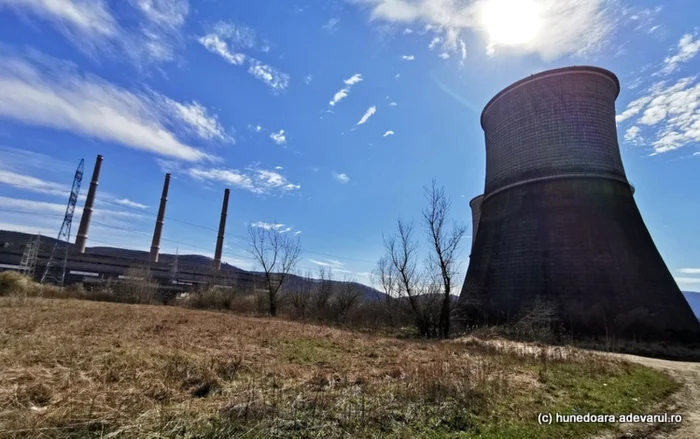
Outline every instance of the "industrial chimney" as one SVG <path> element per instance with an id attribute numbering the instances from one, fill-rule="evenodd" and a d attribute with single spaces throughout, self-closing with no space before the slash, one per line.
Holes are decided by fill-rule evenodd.
<path id="1" fill-rule="evenodd" d="M 168 195 L 171 173 L 166 173 L 159 209 L 155 226 L 150 254 L 151 261 L 155 263 L 158 262 L 161 237 Z"/>
<path id="2" fill-rule="evenodd" d="M 224 243 L 225 231 L 228 207 L 230 193 L 230 189 L 225 189 L 218 234 L 215 255 L 213 265 L 214 270 L 220 270 L 221 266 L 223 247 Z"/>
<path id="3" fill-rule="evenodd" d="M 573 335 L 605 335 L 621 337 L 660 338 L 683 341 L 699 339 L 700 326 L 659 253 L 642 219 L 624 170 L 617 138 L 615 101 L 620 91 L 619 79 L 609 71 L 594 67 L 570 67 L 543 72 L 518 81 L 497 94 L 486 106 L 480 118 L 486 141 L 486 179 L 480 214 L 474 228 L 474 240 L 469 266 L 460 298 L 461 317 L 470 323 L 497 324 L 511 322 L 536 306 L 545 306 L 554 313 L 553 326 L 566 328 Z"/>
<path id="4" fill-rule="evenodd" d="M 103 156 L 98 154 L 96 160 L 94 167 L 92 177 L 78 231 L 75 244 L 80 254 L 85 252 L 91 218 L 93 211 L 94 203 L 99 182 L 99 178 Z"/>

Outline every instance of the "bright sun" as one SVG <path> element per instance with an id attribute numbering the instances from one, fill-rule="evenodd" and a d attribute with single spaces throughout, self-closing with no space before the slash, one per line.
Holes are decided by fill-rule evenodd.
<path id="1" fill-rule="evenodd" d="M 529 43 L 537 34 L 542 24 L 540 3 L 534 0 L 487 0 L 483 7 L 482 20 L 491 40 L 490 44 L 515 46 Z"/>

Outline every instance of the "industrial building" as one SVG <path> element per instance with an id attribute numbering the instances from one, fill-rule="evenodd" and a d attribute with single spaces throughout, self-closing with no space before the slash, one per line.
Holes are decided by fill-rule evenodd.
<path id="1" fill-rule="evenodd" d="M 459 315 L 467 325 L 514 323 L 537 304 L 551 307 L 555 317 L 551 325 L 575 335 L 700 340 L 700 325 L 667 268 L 646 227 L 634 199 L 634 189 L 628 181 L 623 165 L 617 138 L 615 102 L 620 92 L 619 80 L 612 72 L 596 67 L 569 67 L 539 73 L 514 83 L 500 92 L 485 106 L 481 118 L 486 148 L 486 174 L 484 192 L 470 202 L 473 215 L 473 240 L 468 270 L 460 297 Z"/>
<path id="2" fill-rule="evenodd" d="M 87 196 L 74 244 L 66 241 L 71 229 L 65 230 L 66 224 L 70 225 L 76 202 L 82 176 L 82 161 L 76 176 L 74 191 L 69 198 L 67 213 L 58 240 L 44 237 L 42 245 L 33 245 L 34 237 L 19 232 L 0 232 L 2 239 L 0 254 L 0 271 L 9 270 L 21 271 L 38 281 L 44 279 L 51 260 L 59 274 L 56 279 L 59 284 L 81 283 L 87 285 L 96 285 L 128 278 L 128 271 L 135 269 L 148 270 L 150 281 L 160 285 L 162 297 L 166 298 L 179 292 L 190 291 L 200 285 L 222 285 L 235 286 L 242 291 L 253 291 L 260 278 L 258 274 L 244 271 L 228 265 L 222 267 L 222 262 L 230 189 L 225 189 L 215 251 L 212 259 L 201 258 L 195 263 L 185 263 L 173 255 L 168 255 L 167 260 L 160 260 L 160 245 L 166 219 L 165 215 L 169 192 L 171 175 L 166 173 L 149 253 L 115 248 L 111 250 L 99 247 L 98 251 L 88 248 L 90 224 L 99 186 L 99 178 L 104 158 L 101 154 L 96 159 Z"/>

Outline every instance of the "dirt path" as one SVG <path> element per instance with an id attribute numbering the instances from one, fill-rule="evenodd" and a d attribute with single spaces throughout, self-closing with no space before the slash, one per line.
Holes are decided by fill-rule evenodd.
<path id="1" fill-rule="evenodd" d="M 659 409 L 662 411 L 675 412 L 683 415 L 683 420 L 680 427 L 660 426 L 645 433 L 629 434 L 617 437 L 629 438 L 688 439 L 700 439 L 700 363 L 670 361 L 630 355 L 620 355 L 623 359 L 668 372 L 675 378 L 683 383 L 683 388 L 671 398 L 669 402 Z"/>

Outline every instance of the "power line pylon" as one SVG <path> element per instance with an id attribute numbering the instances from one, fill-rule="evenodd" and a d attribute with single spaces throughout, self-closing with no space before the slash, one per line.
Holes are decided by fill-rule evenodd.
<path id="1" fill-rule="evenodd" d="M 70 244 L 70 239 L 72 220 L 79 194 L 84 171 L 84 160 L 81 160 L 75 174 L 71 192 L 68 202 L 64 219 L 51 255 L 41 279 L 41 283 L 49 282 L 63 286 L 64 284 L 68 252 Z"/>
<path id="2" fill-rule="evenodd" d="M 33 236 L 27 244 L 23 253 L 22 258 L 20 264 L 20 272 L 31 279 L 35 278 L 34 277 L 38 255 L 40 247 L 40 234 Z"/>

